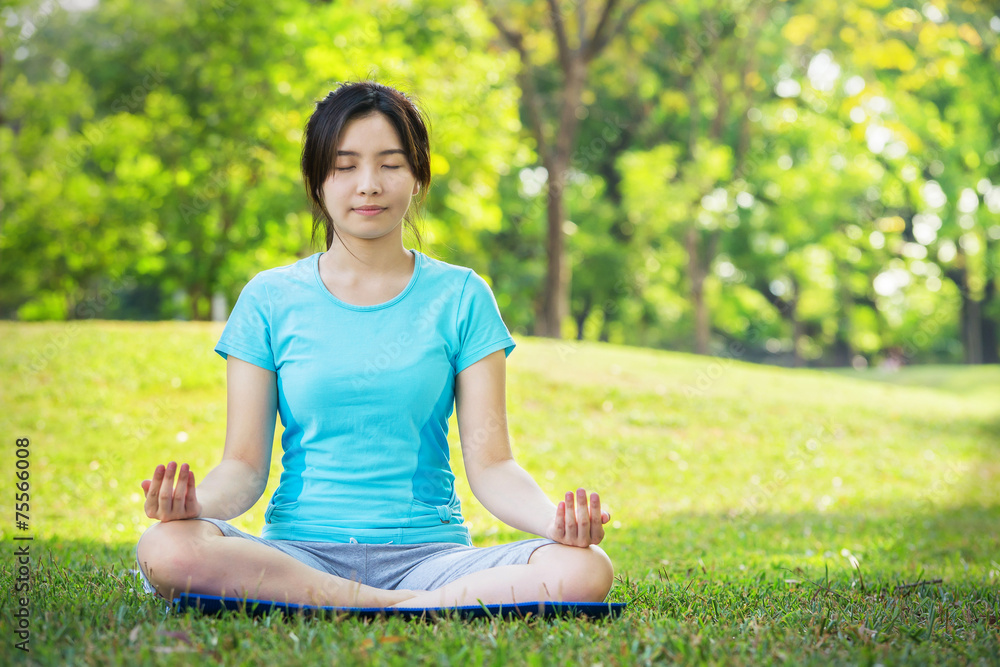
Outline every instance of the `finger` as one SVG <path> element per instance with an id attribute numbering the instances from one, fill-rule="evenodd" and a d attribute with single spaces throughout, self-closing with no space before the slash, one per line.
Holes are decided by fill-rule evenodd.
<path id="1" fill-rule="evenodd" d="M 560 541 L 566 537 L 566 520 L 565 516 L 566 506 L 564 502 L 560 502 L 557 506 L 556 511 L 555 526 L 554 530 L 555 534 L 553 538 L 557 541 Z"/>
<path id="2" fill-rule="evenodd" d="M 590 499 L 591 535 L 591 544 L 597 544 L 604 538 L 603 517 L 599 494 L 595 492 L 591 494 Z"/>
<path id="3" fill-rule="evenodd" d="M 183 512 L 185 503 L 187 497 L 189 468 L 187 463 L 180 465 L 177 476 L 177 482 L 173 496 L 175 505 L 178 510 Z"/>
<path id="4" fill-rule="evenodd" d="M 146 491 L 146 498 L 144 506 L 147 516 L 151 518 L 158 518 L 158 513 L 159 501 L 158 497 L 159 491 L 166 468 L 162 465 L 158 465 L 154 471 L 153 477 Z"/>
<path id="5" fill-rule="evenodd" d="M 195 486 L 195 476 L 193 472 L 189 471 L 188 476 L 187 493 L 185 497 L 185 503 L 186 507 L 192 507 L 197 501 Z"/>
<path id="6" fill-rule="evenodd" d="M 585 489 L 579 488 L 576 493 L 576 515 L 578 534 L 578 539 L 577 544 L 580 546 L 586 546 L 590 543 L 591 529 L 591 525 L 587 494 Z"/>
<path id="7" fill-rule="evenodd" d="M 154 496 L 158 494 L 159 488 L 162 482 L 166 467 L 161 464 L 156 467 L 154 471 L 154 474 L 147 489 L 147 494 Z"/>
<path id="8" fill-rule="evenodd" d="M 163 480 L 158 495 L 160 512 L 168 514 L 171 513 L 173 508 L 173 501 L 174 479 L 176 472 L 176 463 L 172 461 L 167 465 Z"/>
<path id="9" fill-rule="evenodd" d="M 602 524 L 604 524 L 609 523 L 611 519 L 611 515 L 610 512 L 605 511 L 601 513 L 601 518 Z"/>
<path id="10" fill-rule="evenodd" d="M 590 494 L 590 513 L 592 525 L 601 526 L 604 524 L 602 511 L 600 497 L 598 493 L 595 492 Z"/>
<path id="11" fill-rule="evenodd" d="M 567 492 L 565 496 L 565 508 L 566 536 L 570 541 L 575 542 L 578 532 L 578 528 L 576 520 L 575 503 L 575 495 L 571 492 Z"/>

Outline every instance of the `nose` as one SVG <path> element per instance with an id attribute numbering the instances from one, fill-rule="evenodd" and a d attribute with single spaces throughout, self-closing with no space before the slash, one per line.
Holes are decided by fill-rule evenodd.
<path id="1" fill-rule="evenodd" d="M 371 195 L 381 193 L 381 185 L 377 169 L 362 167 L 360 171 L 358 183 L 358 193 L 364 195 Z"/>

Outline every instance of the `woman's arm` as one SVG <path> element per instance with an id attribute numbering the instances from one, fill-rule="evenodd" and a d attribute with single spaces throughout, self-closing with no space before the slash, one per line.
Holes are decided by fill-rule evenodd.
<path id="1" fill-rule="evenodd" d="M 227 520 L 238 516 L 249 509 L 262 495 L 268 478 L 277 407 L 276 374 L 229 355 L 227 362 L 227 421 L 226 438 L 222 461 L 208 473 L 196 489 L 194 475 L 184 463 L 178 471 L 176 464 L 158 465 L 151 480 L 142 481 L 142 488 L 146 494 L 145 509 L 148 517 L 165 521 L 202 517 Z M 179 472 L 176 487 L 174 483 L 174 474 Z"/>
<path id="2" fill-rule="evenodd" d="M 599 543 L 604 535 L 603 525 L 611 517 L 600 510 L 600 497 L 595 493 L 588 498 L 583 488 L 569 494 L 557 505 L 552 503 L 529 474 L 514 461 L 509 442 L 506 416 L 505 379 L 505 355 L 502 350 L 493 353 L 462 371 L 456 378 L 456 400 L 458 423 L 466 471 L 472 491 L 488 511 L 505 523 L 519 530 L 547 537 L 562 543 L 583 546 Z"/>

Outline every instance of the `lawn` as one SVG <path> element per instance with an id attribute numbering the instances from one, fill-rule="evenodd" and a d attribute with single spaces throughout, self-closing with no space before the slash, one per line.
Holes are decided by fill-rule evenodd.
<path id="1" fill-rule="evenodd" d="M 508 398 L 512 441 L 518 459 L 553 497 L 578 485 L 600 490 L 614 518 L 603 546 L 616 565 L 617 581 L 609 599 L 631 604 L 617 621 L 427 621 L 221 617 L 172 614 L 139 590 L 132 574 L 134 543 L 147 526 L 139 484 L 160 461 L 187 461 L 202 477 L 220 457 L 225 430 L 225 362 L 212 351 L 220 324 L 87 322 L 61 324 L 0 324 L 0 380 L 4 518 L 0 661 L 43 665 L 170 664 L 592 664 L 701 663 L 890 664 L 911 663 L 998 664 L 1000 640 L 1000 368 L 910 367 L 897 373 L 779 369 L 719 359 L 614 346 L 522 338 L 509 360 Z M 487 545 L 523 537 L 485 514 L 464 483 L 455 427 L 452 449 L 464 507 L 476 544 Z M 14 504 L 17 438 L 29 438 L 30 502 L 28 530 L 16 530 Z M 17 596 L 30 596 L 30 653 L 15 649 Z M 233 523 L 257 533 L 281 463 L 275 455 L 268 490 L 255 508 Z M 16 548 L 30 545 L 30 589 L 16 595 Z"/>

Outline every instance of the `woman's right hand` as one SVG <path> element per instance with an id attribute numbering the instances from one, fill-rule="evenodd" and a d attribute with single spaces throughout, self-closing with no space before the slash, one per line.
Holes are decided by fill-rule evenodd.
<path id="1" fill-rule="evenodd" d="M 164 522 L 195 518 L 200 515 L 202 508 L 196 496 L 194 475 L 186 463 L 181 465 L 179 471 L 175 462 L 170 462 L 167 466 L 157 465 L 152 480 L 146 479 L 140 484 L 145 494 L 145 511 L 148 517 Z M 176 488 L 174 482 L 175 473 L 177 477 Z"/>

